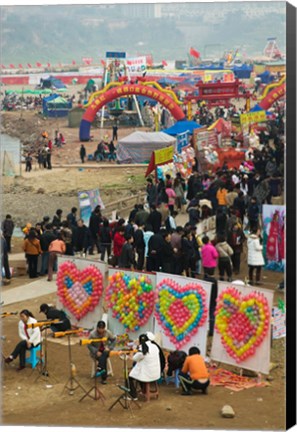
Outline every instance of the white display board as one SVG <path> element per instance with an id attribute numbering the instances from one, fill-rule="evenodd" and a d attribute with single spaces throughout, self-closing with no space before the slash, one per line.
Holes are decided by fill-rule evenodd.
<path id="1" fill-rule="evenodd" d="M 273 302 L 273 291 L 257 287 L 237 285 L 232 283 L 219 282 L 218 287 L 217 308 L 216 310 L 222 318 L 222 311 L 227 313 L 223 317 L 224 325 L 219 332 L 217 327 L 221 319 L 216 314 L 215 326 L 210 359 L 260 373 L 269 374 L 270 354 L 271 328 L 271 318 Z M 232 350 L 232 355 L 227 352 L 226 342 L 222 343 L 227 336 L 228 342 L 227 346 Z M 262 326 L 267 319 L 263 317 L 268 317 L 265 335 L 262 333 L 263 327 Z M 237 290 L 238 296 L 230 294 L 229 288 Z M 249 353 L 248 349 L 254 349 L 254 353 Z M 242 358 L 245 352 L 247 352 L 247 358 Z M 267 313 L 263 311 L 267 307 Z M 242 349 L 242 353 L 238 352 Z"/>
<path id="2" fill-rule="evenodd" d="M 103 301 L 103 295 L 98 304 L 93 311 L 89 311 L 84 317 L 78 320 L 71 312 L 61 301 L 57 295 L 57 301 L 56 305 L 58 309 L 61 309 L 65 311 L 70 320 L 72 325 L 78 326 L 87 329 L 94 329 L 98 321 L 102 319 L 103 313 L 104 313 L 102 305 Z M 103 284 L 108 267 L 106 263 L 77 257 L 64 256 L 62 257 L 58 257 L 58 270 L 60 265 L 66 262 L 70 262 L 74 264 L 80 271 L 90 266 L 95 266 L 101 273 L 103 277 Z"/>
<path id="3" fill-rule="evenodd" d="M 182 305 L 181 301 L 187 297 L 191 300 L 189 297 L 191 294 L 191 286 L 199 286 L 204 290 L 205 294 L 206 314 L 207 314 L 206 318 L 201 326 L 199 326 L 198 331 L 189 336 L 189 340 L 185 343 L 183 342 L 181 347 L 178 347 L 170 338 L 166 333 L 165 325 L 161 325 L 156 318 L 154 330 L 155 334 L 160 333 L 162 337 L 162 342 L 161 344 L 163 348 L 172 351 L 178 349 L 188 353 L 189 348 L 196 345 L 200 350 L 202 356 L 206 356 L 206 351 L 207 335 L 209 315 L 209 307 L 211 288 L 211 283 L 206 281 L 182 276 L 162 273 L 157 273 L 156 286 L 157 287 L 162 283 L 167 286 L 170 285 L 170 289 L 173 289 L 172 294 L 174 297 L 177 292 L 176 299 L 172 297 L 173 303 L 178 300 L 177 308 L 186 306 Z M 168 308 L 165 312 L 165 318 L 169 318 L 170 311 Z M 178 296 L 178 287 L 182 287 L 182 293 Z M 176 289 L 168 282 L 163 281 L 170 281 L 176 284 Z M 193 318 L 198 310 L 192 310 Z M 156 310 L 155 312 L 155 318 L 156 316 Z"/>
<path id="4" fill-rule="evenodd" d="M 147 331 L 154 332 L 154 310 L 145 324 L 145 325 L 140 326 L 139 330 L 132 331 L 128 329 L 115 317 L 113 317 L 113 311 L 108 307 L 108 327 L 114 335 L 119 335 L 127 333 L 131 339 L 136 340 L 140 334 L 146 333 Z M 156 274 L 154 273 L 139 272 L 135 271 L 130 271 L 126 269 L 122 269 L 110 267 L 108 270 L 108 276 L 110 277 L 119 272 L 122 272 L 126 275 L 131 279 L 135 278 L 138 279 L 144 276 L 149 278 L 153 287 L 154 292 L 155 291 L 156 281 Z M 136 297 L 136 303 L 139 301 Z"/>

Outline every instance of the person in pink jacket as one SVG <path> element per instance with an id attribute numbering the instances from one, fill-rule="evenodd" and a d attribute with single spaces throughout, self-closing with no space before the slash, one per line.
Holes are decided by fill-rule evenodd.
<path id="1" fill-rule="evenodd" d="M 175 191 L 173 190 L 171 186 L 169 187 L 167 186 L 165 190 L 166 193 L 168 197 L 168 206 L 171 216 L 173 215 L 175 201 L 176 195 Z"/>
<path id="2" fill-rule="evenodd" d="M 201 249 L 202 264 L 204 271 L 204 275 L 206 275 L 213 276 L 215 272 L 217 265 L 218 256 L 219 256 L 218 252 L 214 246 L 212 244 L 207 236 L 204 236 L 202 239 L 203 245 Z"/>

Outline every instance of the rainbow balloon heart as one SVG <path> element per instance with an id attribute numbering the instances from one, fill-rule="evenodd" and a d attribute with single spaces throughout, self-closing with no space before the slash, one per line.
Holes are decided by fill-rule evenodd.
<path id="1" fill-rule="evenodd" d="M 112 311 L 112 316 L 118 320 L 128 331 L 137 331 L 147 322 L 151 315 L 154 308 L 155 294 L 151 279 L 146 275 L 140 275 L 137 277 L 131 276 L 121 271 L 119 271 L 109 277 L 109 284 L 106 290 L 106 299 L 108 306 Z"/>
<path id="2" fill-rule="evenodd" d="M 199 284 L 193 283 L 188 284 L 182 287 L 177 283 L 170 279 L 165 279 L 157 285 L 158 300 L 156 305 L 155 314 L 158 322 L 165 331 L 166 334 L 178 350 L 191 340 L 192 336 L 198 332 L 199 327 L 203 326 L 207 318 L 208 312 L 206 302 L 206 294 L 204 290 Z"/>
<path id="3" fill-rule="evenodd" d="M 239 363 L 254 355 L 258 346 L 262 343 L 269 329 L 270 317 L 268 302 L 265 296 L 258 292 L 253 291 L 243 297 L 238 290 L 233 287 L 229 287 L 222 291 L 217 300 L 215 327 L 220 334 L 222 343 L 228 354 Z"/>
<path id="4" fill-rule="evenodd" d="M 85 316 L 88 312 L 93 311 L 98 304 L 102 295 L 103 289 L 103 278 L 99 269 L 91 265 L 81 270 L 78 269 L 74 263 L 66 261 L 59 266 L 57 277 L 57 286 L 58 288 L 57 293 L 63 305 L 79 320 Z"/>

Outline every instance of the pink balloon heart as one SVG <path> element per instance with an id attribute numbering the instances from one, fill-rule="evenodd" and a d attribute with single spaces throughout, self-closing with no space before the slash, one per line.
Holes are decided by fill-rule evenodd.
<path id="1" fill-rule="evenodd" d="M 90 307 L 98 304 L 102 295 L 103 289 L 103 278 L 99 269 L 91 265 L 79 271 L 74 263 L 66 261 L 59 266 L 57 277 L 57 293 L 63 305 L 79 320 L 85 316 L 90 311 Z"/>

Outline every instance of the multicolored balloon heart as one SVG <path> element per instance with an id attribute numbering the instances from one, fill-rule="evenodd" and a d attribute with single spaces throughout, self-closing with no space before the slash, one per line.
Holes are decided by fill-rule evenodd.
<path id="1" fill-rule="evenodd" d="M 267 299 L 264 294 L 254 291 L 244 296 L 234 287 L 229 287 L 222 291 L 217 300 L 215 327 L 220 334 L 222 343 L 228 354 L 239 363 L 254 355 L 257 349 L 267 335 L 270 323 L 270 313 Z"/>
<path id="2" fill-rule="evenodd" d="M 106 290 L 106 299 L 108 306 L 112 311 L 112 316 L 116 318 L 128 331 L 138 331 L 141 326 L 145 325 L 153 312 L 155 298 L 155 294 L 151 279 L 147 275 L 131 276 L 129 274 L 119 271 L 109 277 L 109 284 Z"/>
<path id="3" fill-rule="evenodd" d="M 206 302 L 206 294 L 202 286 L 196 283 L 190 283 L 182 287 L 171 279 L 165 279 L 157 285 L 157 295 L 158 297 L 156 305 L 155 314 L 158 322 L 165 331 L 166 334 L 174 345 L 178 349 L 190 341 L 194 334 L 198 332 L 199 327 L 203 326 L 207 318 L 208 312 Z"/>
<path id="4" fill-rule="evenodd" d="M 59 266 L 57 277 L 57 293 L 63 305 L 79 320 L 83 318 L 87 313 L 94 310 L 99 303 L 103 290 L 103 277 L 99 269 L 95 266 L 91 265 L 81 270 L 78 269 L 75 264 L 69 261 L 66 261 Z"/>

